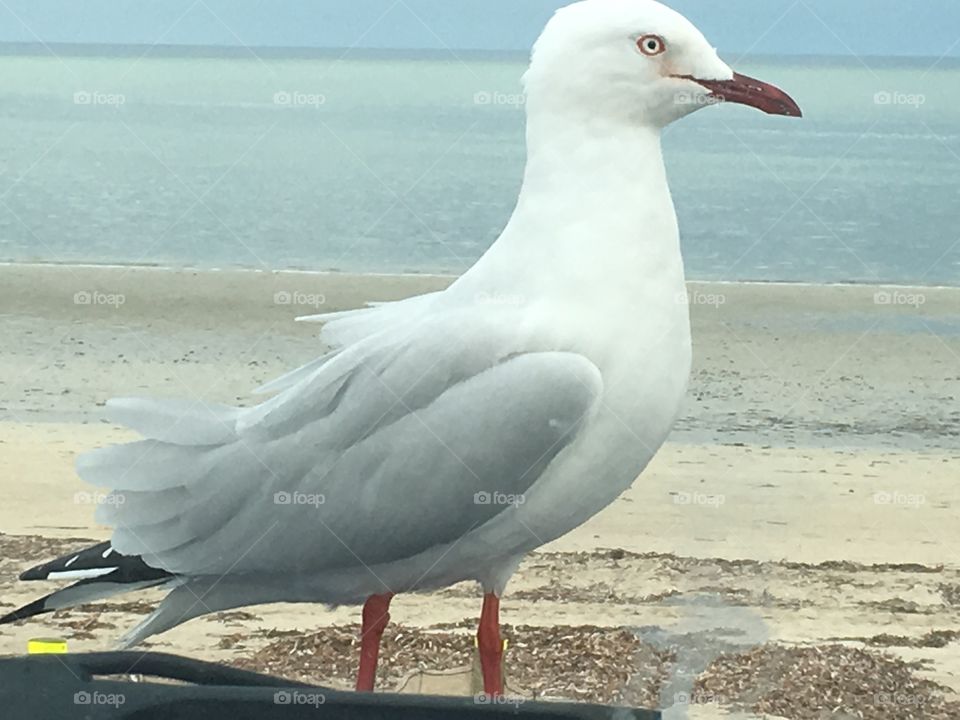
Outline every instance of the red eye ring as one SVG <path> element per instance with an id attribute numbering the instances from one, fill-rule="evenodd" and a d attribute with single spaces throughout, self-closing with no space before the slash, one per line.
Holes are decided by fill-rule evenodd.
<path id="1" fill-rule="evenodd" d="M 666 51 L 666 45 L 662 37 L 651 34 L 640 37 L 637 41 L 637 47 L 643 54 L 649 57 L 660 55 Z"/>

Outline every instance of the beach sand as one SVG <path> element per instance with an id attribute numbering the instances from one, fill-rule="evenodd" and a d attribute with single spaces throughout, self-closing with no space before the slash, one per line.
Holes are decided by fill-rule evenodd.
<path id="1" fill-rule="evenodd" d="M 831 680 L 868 710 L 863 717 L 903 717 L 906 702 L 934 717 L 960 688 L 960 577 L 958 513 L 960 506 L 960 289 L 693 283 L 689 288 L 697 357 L 684 415 L 670 440 L 640 480 L 613 505 L 584 526 L 526 559 L 502 603 L 517 687 L 543 696 L 668 705 L 685 693 L 716 702 L 689 707 L 690 717 L 726 716 L 735 710 L 775 711 L 783 717 L 810 718 L 831 692 L 813 666 L 850 666 Z M 250 404 L 250 388 L 320 354 L 316 325 L 291 322 L 298 315 L 337 310 L 443 288 L 449 278 L 43 266 L 0 266 L 0 323 L 5 341 L 0 357 L 0 532 L 0 608 L 10 609 L 56 586 L 13 581 L 21 569 L 109 534 L 93 524 L 92 490 L 76 479 L 71 466 L 77 452 L 132 436 L 103 422 L 101 405 L 108 397 L 129 395 L 198 396 L 220 402 Z M 148 647 L 274 671 L 335 685 L 348 682 L 356 658 L 347 644 L 359 609 L 272 605 L 197 619 L 149 641 Z M 479 607 L 478 589 L 464 584 L 435 594 L 397 597 L 392 612 L 398 644 L 384 653 L 384 685 L 397 685 L 413 671 L 469 660 L 469 639 Z M 53 634 L 68 638 L 72 650 L 103 649 L 147 611 L 154 592 L 0 628 L 0 653 L 23 653 L 27 638 Z M 814 694 L 786 709 L 733 689 L 742 671 L 770 696 L 785 692 L 777 683 L 796 676 Z M 883 673 L 904 690 L 901 697 L 884 695 Z M 724 653 L 734 653 L 745 665 L 734 673 Z M 572 676 L 546 660 L 568 658 Z M 825 659 L 809 668 L 808 650 Z"/>

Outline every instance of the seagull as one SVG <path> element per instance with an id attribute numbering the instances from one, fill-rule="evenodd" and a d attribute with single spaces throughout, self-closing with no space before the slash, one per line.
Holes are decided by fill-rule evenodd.
<path id="1" fill-rule="evenodd" d="M 484 593 L 477 635 L 485 694 L 503 694 L 500 598 L 523 556 L 575 529 L 614 501 L 637 479 L 671 431 L 687 388 L 693 351 L 678 228 L 661 152 L 660 134 L 669 123 L 721 101 L 745 104 L 770 114 L 801 117 L 799 106 L 783 90 L 733 71 L 689 20 L 654 0 L 582 0 L 557 11 L 536 43 L 526 75 L 527 163 L 516 208 L 501 235 L 476 264 L 444 291 L 363 309 L 317 316 L 328 354 L 260 388 L 269 398 L 245 409 L 195 400 L 115 399 L 106 404 L 109 419 L 139 432 L 142 440 L 85 453 L 76 463 L 80 477 L 98 488 L 113 488 L 98 501 L 96 519 L 113 527 L 111 540 L 25 571 L 22 580 L 75 580 L 73 584 L 1 617 L 2 624 L 150 586 L 170 590 L 156 610 L 120 640 L 125 648 L 203 614 L 256 604 L 279 602 L 363 605 L 357 691 L 373 691 L 379 647 L 395 594 L 431 590 L 476 580 Z"/>

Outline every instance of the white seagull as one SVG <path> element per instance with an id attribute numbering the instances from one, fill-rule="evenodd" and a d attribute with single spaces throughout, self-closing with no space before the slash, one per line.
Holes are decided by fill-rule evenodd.
<path id="1" fill-rule="evenodd" d="M 525 77 L 528 159 L 518 204 L 503 233 L 478 262 L 445 291 L 372 308 L 323 316 L 322 337 L 333 351 L 264 387 L 274 397 L 251 408 L 239 408 L 188 401 L 125 399 L 108 402 L 108 418 L 138 431 L 145 439 L 81 455 L 78 474 L 95 486 L 113 488 L 95 517 L 114 528 L 111 541 L 28 570 L 21 579 L 76 579 L 76 583 L 0 618 L 5 623 L 151 585 L 170 589 L 158 609 L 122 639 L 127 647 L 202 614 L 260 603 L 285 602 L 364 604 L 358 690 L 373 689 L 378 651 L 392 595 L 478 580 L 484 593 L 478 640 L 486 693 L 502 693 L 499 598 L 524 555 L 580 526 L 631 486 L 667 437 L 685 394 L 691 362 L 691 337 L 677 222 L 662 159 L 660 137 L 664 126 L 720 99 L 746 104 L 775 115 L 801 116 L 796 102 L 772 85 L 736 74 L 688 19 L 654 0 L 583 0 L 557 11 L 538 41 Z"/>

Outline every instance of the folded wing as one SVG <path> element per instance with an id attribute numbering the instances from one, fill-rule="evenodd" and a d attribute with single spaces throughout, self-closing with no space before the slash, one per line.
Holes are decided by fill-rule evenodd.
<path id="1" fill-rule="evenodd" d="M 603 388 L 594 364 L 576 353 L 539 350 L 528 338 L 529 352 L 516 352 L 517 338 L 504 331 L 502 322 L 465 326 L 452 316 L 350 346 L 262 405 L 245 410 L 211 408 L 213 428 L 195 428 L 190 434 L 162 430 L 165 420 L 178 424 L 169 402 L 157 406 L 155 418 L 129 417 L 130 407 L 149 417 L 150 406 L 126 403 L 128 425 L 150 431 L 150 439 L 97 451 L 81 459 L 78 469 L 86 480 L 115 489 L 98 510 L 98 518 L 116 527 L 112 545 L 123 554 L 141 556 L 148 565 L 187 575 L 235 573 L 305 573 L 395 561 L 454 541 L 511 508 L 578 434 L 589 419 Z M 189 423 L 197 423 L 204 412 L 189 414 Z"/>

